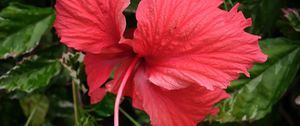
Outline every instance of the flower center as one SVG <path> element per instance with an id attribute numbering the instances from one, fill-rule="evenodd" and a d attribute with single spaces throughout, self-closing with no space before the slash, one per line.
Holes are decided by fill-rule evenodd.
<path id="1" fill-rule="evenodd" d="M 135 69 L 136 65 L 141 57 L 142 56 L 137 55 L 132 61 L 129 66 L 121 82 L 120 86 L 118 90 L 117 95 L 115 102 L 114 109 L 114 126 L 119 126 L 119 110 L 120 102 L 126 83 L 128 80 L 130 76 Z"/>

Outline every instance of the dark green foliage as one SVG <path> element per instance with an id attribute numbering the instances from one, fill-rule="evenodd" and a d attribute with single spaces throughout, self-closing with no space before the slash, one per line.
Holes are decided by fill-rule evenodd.
<path id="1" fill-rule="evenodd" d="M 15 57 L 21 54 L 23 54 L 32 50 L 39 44 L 41 38 L 45 31 L 52 27 L 54 19 L 54 11 L 50 8 L 45 9 L 43 8 L 38 8 L 26 5 L 16 4 L 12 4 L 7 7 L 0 12 L 0 59 L 5 58 L 11 56 Z"/>
<path id="2" fill-rule="evenodd" d="M 43 87 L 47 85 L 53 77 L 57 75 L 60 71 L 60 65 L 58 62 L 54 61 L 32 60 L 34 61 L 25 60 L 27 61 L 25 61 L 19 65 L 17 65 L 5 74 L 0 77 L 0 89 L 5 89 L 9 91 L 20 90 L 24 91 L 29 93 L 35 90 L 35 89 Z"/>
<path id="3" fill-rule="evenodd" d="M 108 117 L 112 115 L 114 111 L 114 107 L 113 105 L 115 100 L 115 96 L 113 94 L 109 94 L 106 96 L 105 97 L 102 102 L 94 106 L 92 106 L 92 108 L 97 115 L 104 117 Z"/>
<path id="4" fill-rule="evenodd" d="M 264 64 L 255 66 L 250 70 L 251 74 L 251 78 L 245 78 L 241 77 L 241 79 L 234 81 L 232 87 L 229 89 L 234 90 L 231 94 L 231 98 L 226 100 L 219 104 L 221 112 L 213 119 L 223 123 L 228 122 L 249 121 L 258 120 L 262 118 L 272 110 L 272 107 L 286 91 L 290 85 L 293 81 L 293 79 L 297 73 L 300 65 L 300 43 L 292 42 L 286 39 L 279 38 L 277 39 L 269 39 L 261 41 L 261 45 L 263 52 L 269 56 L 268 61 Z"/>
<path id="5" fill-rule="evenodd" d="M 20 100 L 20 104 L 23 110 L 25 115 L 28 117 L 32 116 L 30 123 L 33 126 L 38 126 L 44 123 L 45 119 L 49 106 L 49 101 L 47 97 L 43 95 L 33 95 L 24 98 Z"/>

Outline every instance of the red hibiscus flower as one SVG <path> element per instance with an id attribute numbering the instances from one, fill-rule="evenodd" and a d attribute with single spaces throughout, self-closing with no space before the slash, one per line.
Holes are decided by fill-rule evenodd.
<path id="1" fill-rule="evenodd" d="M 225 98 L 230 97 L 223 89 L 227 87 L 233 79 L 237 79 L 240 73 L 250 76 L 247 71 L 255 62 L 262 63 L 266 61 L 267 56 L 262 53 L 258 45 L 258 40 L 260 37 L 245 32 L 244 29 L 251 25 L 251 20 L 245 18 L 241 12 L 238 12 L 238 5 L 234 6 L 230 12 L 224 11 L 218 8 L 223 0 L 141 0 L 136 12 L 136 16 L 138 23 L 132 39 L 128 39 L 124 37 L 124 33 L 126 25 L 125 17 L 122 13 L 129 4 L 130 0 L 57 0 L 56 8 L 57 14 L 55 25 L 58 34 L 61 38 L 62 42 L 71 47 L 86 53 L 85 59 L 86 71 L 88 77 L 89 93 L 92 103 L 97 103 L 103 98 L 107 91 L 112 92 L 117 94 L 115 106 L 115 125 L 118 126 L 118 110 L 121 96 L 132 96 L 133 106 L 146 112 L 150 117 L 152 125 L 157 126 L 194 126 L 208 115 L 217 113 L 218 109 L 213 107 L 214 104 Z M 114 80 L 104 84 L 113 70 L 115 70 L 115 75 Z"/>

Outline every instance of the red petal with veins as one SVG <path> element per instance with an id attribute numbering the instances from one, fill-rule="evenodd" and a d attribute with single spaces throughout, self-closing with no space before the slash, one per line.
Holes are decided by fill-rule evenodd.
<path id="1" fill-rule="evenodd" d="M 89 89 L 89 94 L 91 97 L 91 103 L 96 103 L 102 100 L 102 99 L 106 93 L 106 89 L 102 88 L 100 90 L 100 88 L 108 79 L 111 73 L 115 66 L 119 64 L 124 61 L 125 57 L 124 59 L 123 56 L 117 55 L 103 56 L 105 55 L 98 55 L 87 53 L 84 60 L 85 68 L 87 74 L 87 78 Z"/>
<path id="2" fill-rule="evenodd" d="M 133 59 L 133 57 L 129 57 L 124 60 L 123 60 L 122 64 L 120 64 L 117 68 L 116 66 L 115 76 L 114 74 L 114 79 L 106 84 L 106 88 L 107 88 L 109 92 L 116 94 L 117 94 L 119 88 L 122 80 L 124 77 L 129 66 Z M 133 79 L 129 79 L 126 83 L 123 94 L 123 96 L 131 96 L 132 93 Z M 128 78 L 133 78 L 132 76 L 134 75 L 132 75 Z"/>
<path id="3" fill-rule="evenodd" d="M 95 104 L 101 101 L 102 101 L 102 100 L 106 94 L 107 92 L 108 91 L 104 88 L 97 88 L 97 89 L 89 94 L 90 96 L 90 102 L 91 104 Z"/>
<path id="4" fill-rule="evenodd" d="M 133 106 L 143 110 L 150 116 L 151 122 L 153 126 L 194 126 L 208 115 L 211 114 L 216 114 L 219 110 L 213 107 L 213 105 L 221 100 L 230 97 L 226 92 L 221 89 L 216 89 L 212 91 L 206 89 L 206 88 L 196 85 L 181 89 L 175 90 L 167 90 L 157 86 L 148 81 L 143 69 L 143 66 L 136 72 L 134 80 L 135 84 L 134 90 L 133 101 Z"/>
<path id="5" fill-rule="evenodd" d="M 129 4 L 131 0 L 56 0 L 56 14 L 57 12 L 56 20 L 54 25 L 56 29 L 58 34 L 61 38 L 62 42 L 70 47 L 83 51 L 91 53 L 103 53 L 101 52 L 109 53 L 122 52 L 124 49 L 119 47 L 118 43 L 122 36 L 126 26 L 125 16 L 122 13 Z"/>
<path id="6" fill-rule="evenodd" d="M 135 52 L 143 56 L 146 61 L 146 72 L 150 81 L 154 84 L 169 90 L 184 88 L 188 86 L 192 83 L 196 83 L 211 90 L 215 87 L 222 88 L 226 88 L 232 80 L 237 79 L 240 73 L 244 73 L 249 76 L 247 70 L 256 62 L 261 63 L 266 61 L 267 56 L 262 53 L 257 42 L 260 37 L 245 32 L 244 29 L 251 25 L 251 20 L 244 17 L 242 13 L 237 11 L 238 4 L 229 12 L 223 11 L 217 7 L 223 2 L 219 0 L 142 0 L 140 3 L 136 13 L 138 24 L 135 32 L 133 41 L 126 41 L 126 43 L 132 46 Z"/>

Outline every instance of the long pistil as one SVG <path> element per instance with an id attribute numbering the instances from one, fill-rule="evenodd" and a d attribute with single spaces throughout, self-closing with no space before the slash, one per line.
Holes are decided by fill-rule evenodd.
<path id="1" fill-rule="evenodd" d="M 114 126 L 119 126 L 119 110 L 120 102 L 126 83 L 128 80 L 130 76 L 134 70 L 134 69 L 140 58 L 140 56 L 136 56 L 132 61 L 127 70 L 121 82 L 120 86 L 118 90 L 117 95 L 115 102 L 114 109 Z"/>

